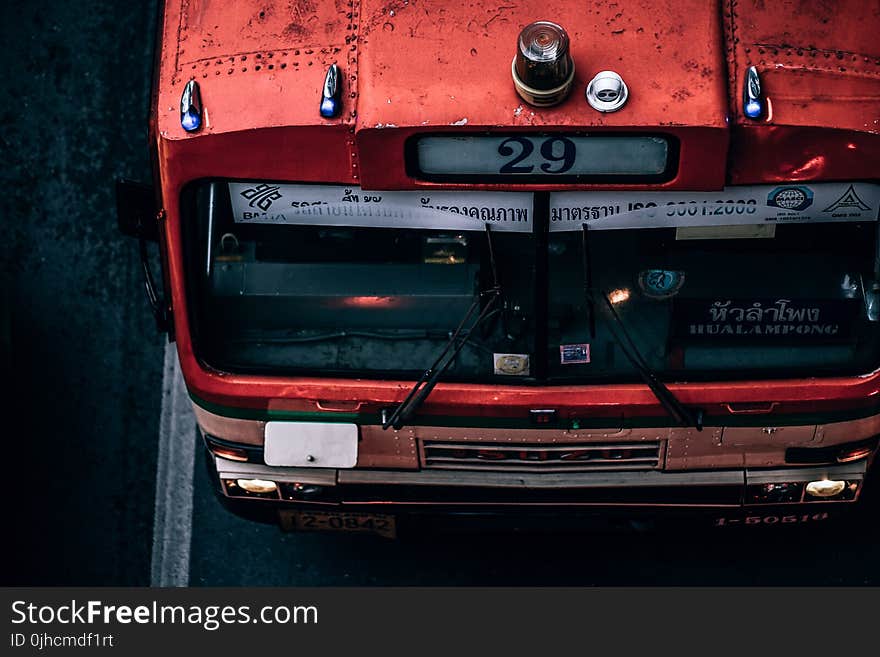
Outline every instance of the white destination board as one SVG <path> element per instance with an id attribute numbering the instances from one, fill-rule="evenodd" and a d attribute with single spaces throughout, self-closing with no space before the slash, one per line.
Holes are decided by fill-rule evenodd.
<path id="1" fill-rule="evenodd" d="M 235 223 L 294 225 L 319 225 L 456 230 L 483 230 L 487 223 L 493 230 L 530 233 L 533 229 L 532 216 L 533 194 L 525 192 L 477 192 L 365 191 L 353 186 L 283 184 L 268 183 L 228 183 Z"/>
<path id="2" fill-rule="evenodd" d="M 794 183 L 790 184 L 729 187 L 719 192 L 639 192 L 619 191 L 561 192 L 550 194 L 550 231 L 567 231 L 582 230 L 584 223 L 591 229 L 624 229 L 752 224 L 783 224 L 787 223 L 877 221 L 880 202 L 880 185 L 865 183 Z"/>
<path id="3" fill-rule="evenodd" d="M 631 135 L 584 136 L 570 135 L 521 135 L 457 135 L 425 136 L 418 139 L 417 148 L 419 168 L 422 173 L 445 175 L 470 175 L 477 183 L 480 176 L 543 177 L 549 180 L 555 177 L 590 175 L 659 176 L 667 170 L 668 141 L 663 137 Z"/>

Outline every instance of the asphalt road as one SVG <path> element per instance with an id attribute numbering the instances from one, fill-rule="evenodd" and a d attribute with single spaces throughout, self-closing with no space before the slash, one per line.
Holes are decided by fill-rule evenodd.
<path id="1" fill-rule="evenodd" d="M 119 176 L 148 179 L 146 120 L 156 3 L 58 2 L 4 4 L 0 32 L 6 60 L 0 105 L 4 239 L 0 239 L 4 307 L 0 329 L 4 375 L 12 384 L 4 397 L 5 548 L 13 551 L 5 560 L 0 584 L 44 584 L 147 585 L 154 581 L 157 546 L 154 524 L 165 527 L 164 548 L 181 559 L 176 576 L 193 585 L 244 585 L 691 584 L 880 584 L 880 532 L 871 525 L 859 530 L 663 534 L 523 535 L 424 535 L 397 542 L 367 536 L 286 534 L 274 526 L 253 524 L 227 513 L 213 497 L 186 409 L 169 406 L 169 378 L 163 375 L 164 339 L 155 332 L 142 292 L 135 244 L 115 232 L 112 182 Z M 175 447 L 194 455 L 194 463 L 171 459 L 158 498 L 156 486 L 163 423 L 172 418 L 179 424 Z M 177 516 L 177 525 L 156 521 L 155 510 Z"/>
<path id="2" fill-rule="evenodd" d="M 163 340 L 156 332 L 144 303 L 135 245 L 115 232 L 113 181 L 120 175 L 149 180 L 146 127 L 156 3 L 46 1 L 2 4 L 1 38 L 5 68 L 0 80 L 2 230 L 0 258 L 10 351 L 3 368 L 11 384 L 4 395 L 3 436 L 7 510 L 4 536 L 13 556 L 4 560 L 5 582 L 44 584 L 148 584 Z"/>

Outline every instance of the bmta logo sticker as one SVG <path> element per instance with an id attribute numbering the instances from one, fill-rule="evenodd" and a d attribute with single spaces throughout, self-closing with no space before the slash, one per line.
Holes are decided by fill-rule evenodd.
<path id="1" fill-rule="evenodd" d="M 241 196 L 249 200 L 248 205 L 253 208 L 255 205 L 264 212 L 269 210 L 273 202 L 281 199 L 280 186 L 272 186 L 264 183 L 245 190 L 241 192 Z"/>
<path id="2" fill-rule="evenodd" d="M 800 186 L 788 186 L 775 188 L 768 196 L 767 201 L 768 206 L 776 207 L 787 210 L 801 211 L 809 207 L 813 202 L 813 192 L 808 187 Z"/>

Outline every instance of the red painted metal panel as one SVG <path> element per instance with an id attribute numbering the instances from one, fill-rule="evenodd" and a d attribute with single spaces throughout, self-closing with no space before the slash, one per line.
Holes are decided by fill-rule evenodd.
<path id="1" fill-rule="evenodd" d="M 789 0 L 785 2 L 766 2 L 762 0 L 728 0 L 724 3 L 727 31 L 731 108 L 736 127 L 733 132 L 730 179 L 735 184 L 797 180 L 867 179 L 880 177 L 880 40 L 880 4 L 874 0 L 847 0 L 824 2 L 817 0 Z M 769 113 L 760 124 L 743 117 L 741 105 L 742 81 L 746 68 L 753 65 L 758 69 L 769 106 Z"/>
<path id="2" fill-rule="evenodd" d="M 357 52 L 350 49 L 356 28 L 351 14 L 357 11 L 357 2 L 317 2 L 313 0 L 298 0 L 294 2 L 221 2 L 207 0 L 166 3 L 162 49 L 159 65 L 158 130 L 164 140 L 202 141 L 215 134 L 284 126 L 321 126 L 350 121 L 353 114 L 344 114 L 339 119 L 323 120 L 318 113 L 324 76 L 330 64 L 337 62 L 347 71 L 356 68 Z M 183 86 L 191 79 L 198 80 L 205 109 L 204 126 L 197 134 L 186 134 L 179 125 L 179 104 Z M 354 93 L 353 79 L 345 79 L 343 85 L 349 93 Z"/>
<path id="3" fill-rule="evenodd" d="M 861 180 L 880 178 L 880 138 L 875 134 L 815 127 L 767 125 L 766 126 L 734 128 L 731 146 L 730 177 L 733 184 L 755 184 L 794 181 Z"/>
<path id="4" fill-rule="evenodd" d="M 218 134 L 206 139 L 180 140 L 159 139 L 159 148 L 162 164 L 163 190 L 166 199 L 188 181 L 210 177 L 305 182 L 354 183 L 351 166 L 352 159 L 350 133 L 344 125 L 320 127 L 279 128 Z"/>
<path id="5" fill-rule="evenodd" d="M 532 0 L 504 3 L 482 0 L 459 4 L 424 0 L 362 0 L 359 122 L 364 129 L 393 123 L 399 126 L 446 126 L 465 123 L 469 127 L 514 126 L 549 128 L 615 127 L 640 128 L 667 125 L 725 127 L 726 97 L 720 18 L 715 5 L 704 0 L 657 1 L 646 5 L 630 2 L 554 3 Z M 551 20 L 563 26 L 569 35 L 576 72 L 573 94 L 558 107 L 539 110 L 527 106 L 515 93 L 511 79 L 511 65 L 519 31 L 534 20 Z M 626 80 L 632 94 L 625 108 L 606 115 L 592 110 L 583 98 L 586 85 L 597 72 L 613 68 Z"/>
<path id="6" fill-rule="evenodd" d="M 710 2 L 656 2 L 649 11 L 632 3 L 561 3 L 551 6 L 539 1 L 502 3 L 481 1 L 458 5 L 420 0 L 390 2 L 364 0 L 360 35 L 358 138 L 363 183 L 370 188 L 405 188 L 415 183 L 403 174 L 402 142 L 414 132 L 443 130 L 472 131 L 512 130 L 575 131 L 639 130 L 672 132 L 682 140 L 682 173 L 668 187 L 711 189 L 723 186 L 727 138 L 724 64 L 719 16 Z M 573 91 L 567 100 L 553 108 L 536 109 L 523 102 L 513 89 L 511 66 L 518 32 L 530 22 L 542 19 L 556 21 L 568 31 L 576 71 Z M 629 85 L 630 98 L 623 110 L 608 114 L 596 112 L 584 101 L 585 86 L 596 73 L 607 68 L 619 72 Z"/>
<path id="7" fill-rule="evenodd" d="M 301 150 L 324 158 L 324 150 L 347 149 L 349 161 L 344 167 L 331 158 L 334 182 L 360 182 L 369 189 L 394 189 L 421 186 L 404 173 L 402 141 L 416 130 L 627 130 L 669 132 L 682 140 L 682 171 L 669 188 L 716 189 L 724 184 L 727 139 L 725 83 L 721 25 L 714 8 L 699 0 L 662 3 L 649 11 L 596 4 L 589 12 L 574 4 L 555 8 L 551 17 L 542 2 L 529 1 L 514 5 L 483 3 L 455 6 L 424 0 L 388 2 L 259 2 L 219 3 L 197 0 L 169 4 L 165 16 L 157 108 L 158 137 L 165 141 L 183 141 L 192 147 L 196 159 L 207 151 L 209 165 L 220 165 L 251 153 L 265 163 L 237 176 L 316 181 L 319 162 L 290 160 L 287 151 L 270 145 L 280 139 L 294 144 L 304 138 L 298 127 L 324 127 L 328 143 L 304 141 Z M 576 73 L 574 93 L 558 107 L 538 110 L 523 103 L 514 90 L 509 69 L 517 35 L 522 26 L 540 17 L 556 20 L 569 30 Z M 611 115 L 593 111 L 584 100 L 585 85 L 597 71 L 608 68 L 618 70 L 628 82 L 631 98 L 624 109 Z M 342 68 L 344 110 L 339 119 L 323 120 L 317 113 L 326 67 L 335 62 Z M 205 111 L 203 128 L 196 134 L 185 134 L 179 123 L 179 97 L 188 79 L 199 81 Z M 357 144 L 341 143 L 328 125 L 347 126 L 351 133 L 358 130 Z M 241 132 L 244 140 L 209 146 L 219 135 Z M 274 130 L 262 139 L 255 131 Z"/>

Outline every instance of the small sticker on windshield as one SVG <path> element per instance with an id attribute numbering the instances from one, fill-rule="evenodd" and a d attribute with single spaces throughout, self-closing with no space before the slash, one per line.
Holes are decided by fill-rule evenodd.
<path id="1" fill-rule="evenodd" d="M 646 297 L 660 300 L 669 298 L 677 294 L 685 282 L 685 273 L 680 271 L 665 270 L 659 269 L 653 269 L 640 272 L 638 280 L 639 286 Z"/>
<path id="2" fill-rule="evenodd" d="M 493 354 L 494 366 L 494 373 L 497 375 L 522 376 L 528 376 L 530 372 L 530 363 L 528 354 L 505 354 L 498 353 Z"/>
<path id="3" fill-rule="evenodd" d="M 576 344 L 560 345 L 560 363 L 564 365 L 569 364 L 585 364 L 590 362 L 590 345 L 586 343 Z"/>

